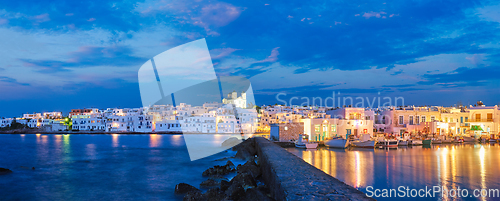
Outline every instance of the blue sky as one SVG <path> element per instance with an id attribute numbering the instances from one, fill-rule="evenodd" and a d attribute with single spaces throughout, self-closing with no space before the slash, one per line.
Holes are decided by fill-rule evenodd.
<path id="1" fill-rule="evenodd" d="M 237 75 L 247 77 L 252 83 L 257 104 L 277 104 L 276 93 L 286 93 L 289 100 L 292 96 L 323 97 L 332 96 L 333 91 L 346 96 L 379 97 L 404 97 L 407 105 L 453 105 L 460 101 L 466 105 L 481 100 L 490 106 L 500 103 L 500 11 L 500 4 L 495 1 L 284 1 L 170 1 L 166 0 L 124 1 L 43 1 L 0 1 L 0 116 L 18 116 L 25 112 L 37 112 L 57 110 L 67 112 L 72 108 L 140 107 L 141 103 L 137 81 L 137 71 L 144 62 L 156 55 L 173 47 L 202 38 L 206 38 L 216 73 L 220 75 Z"/>

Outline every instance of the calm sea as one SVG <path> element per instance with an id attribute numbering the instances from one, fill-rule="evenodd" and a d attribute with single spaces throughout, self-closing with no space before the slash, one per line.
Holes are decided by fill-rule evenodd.
<path id="1" fill-rule="evenodd" d="M 183 182 L 198 187 L 200 183 L 206 179 L 201 175 L 204 170 L 214 165 L 224 165 L 227 160 L 219 161 L 214 160 L 234 155 L 232 151 L 223 152 L 204 159 L 191 162 L 182 135 L 38 135 L 32 134 L 20 135 L 0 134 L 0 167 L 11 169 L 15 173 L 6 175 L 0 175 L 0 200 L 165 200 L 183 200 L 174 194 L 174 188 L 176 184 Z M 221 143 L 225 139 L 211 135 L 198 135 L 202 139 L 214 142 Z M 243 162 L 231 160 L 237 164 Z"/>
<path id="2" fill-rule="evenodd" d="M 468 197 L 441 197 L 440 193 L 438 197 L 429 197 L 412 200 L 500 200 L 500 198 L 471 198 L 474 189 L 500 189 L 500 144 L 471 144 L 449 145 L 434 145 L 429 148 L 419 147 L 409 147 L 394 149 L 351 149 L 345 150 L 322 148 L 315 150 L 305 150 L 288 147 L 288 151 L 300 157 L 308 163 L 350 185 L 366 193 L 372 194 L 375 189 L 398 189 L 401 185 L 407 194 L 406 188 L 420 190 L 427 186 L 429 190 L 436 186 L 441 186 L 446 190 L 450 190 L 448 195 L 453 196 L 452 189 L 458 190 L 459 186 L 465 196 L 463 189 L 468 189 Z M 394 200 L 397 198 L 387 199 L 380 197 L 376 200 Z M 367 189 L 370 185 L 374 188 Z"/>

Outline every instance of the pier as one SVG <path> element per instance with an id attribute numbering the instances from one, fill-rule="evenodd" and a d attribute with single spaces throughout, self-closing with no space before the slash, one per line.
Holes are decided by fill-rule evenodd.
<path id="1" fill-rule="evenodd" d="M 362 192 L 325 173 L 296 156 L 290 153 L 281 147 L 266 139 L 261 137 L 255 137 L 255 143 L 263 176 L 264 182 L 268 185 L 271 190 L 271 196 L 276 200 L 376 200 L 372 198 L 369 198 Z"/>

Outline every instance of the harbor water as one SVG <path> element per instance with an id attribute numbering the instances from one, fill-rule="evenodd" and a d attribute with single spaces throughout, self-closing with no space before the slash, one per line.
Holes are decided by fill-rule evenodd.
<path id="1" fill-rule="evenodd" d="M 200 183 L 207 179 L 202 177 L 202 172 L 212 166 L 225 164 L 227 160 L 215 161 L 235 154 L 231 151 L 227 151 L 199 160 L 191 161 L 182 135 L 70 135 L 0 134 L 0 167 L 11 169 L 13 173 L 5 175 L 0 175 L 0 200 L 145 200 L 183 200 L 174 194 L 175 185 L 182 182 L 198 187 Z M 218 135 L 198 135 L 207 143 L 221 143 L 226 139 Z M 240 162 L 231 159 L 236 165 Z"/>
<path id="2" fill-rule="evenodd" d="M 396 149 L 370 149 L 364 148 L 334 149 L 322 147 L 317 149 L 307 149 L 287 148 L 288 151 L 298 156 L 308 163 L 330 175 L 372 196 L 375 189 L 396 189 L 400 188 L 409 189 L 431 189 L 435 186 L 439 186 L 450 193 L 452 189 L 467 189 L 469 194 L 465 197 L 460 197 L 449 194 L 444 197 L 438 192 L 435 197 L 411 198 L 411 200 L 500 200 L 500 197 L 474 197 L 473 190 L 478 189 L 500 189 L 500 147 L 499 143 L 489 144 L 450 144 L 434 145 L 430 147 L 417 146 L 413 147 L 400 147 Z M 377 200 L 396 200 L 394 193 L 392 198 L 385 197 L 376 197 Z M 382 196 L 382 192 L 377 195 Z"/>

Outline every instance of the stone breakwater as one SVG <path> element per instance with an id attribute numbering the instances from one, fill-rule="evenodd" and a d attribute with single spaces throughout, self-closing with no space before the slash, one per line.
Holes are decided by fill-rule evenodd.
<path id="1" fill-rule="evenodd" d="M 271 197 L 276 200 L 376 200 L 372 198 L 369 198 L 362 192 L 325 173 L 296 156 L 264 138 L 255 138 L 257 153 L 259 157 L 262 174 L 262 178 L 265 184 L 269 187 Z"/>
<path id="2" fill-rule="evenodd" d="M 217 165 L 206 170 L 201 175 L 209 178 L 200 184 L 200 188 L 208 189 L 204 194 L 200 189 L 185 183 L 176 184 L 175 193 L 178 194 L 184 195 L 183 201 L 208 201 L 231 200 L 251 201 L 258 200 L 273 200 L 270 196 L 270 190 L 262 181 L 262 174 L 255 144 L 255 138 L 250 138 L 232 148 L 237 152 L 234 158 L 242 159 L 246 161 L 244 164 L 236 166 L 230 161 L 221 166 Z M 238 173 L 230 181 L 226 176 L 231 173 Z"/>
<path id="3" fill-rule="evenodd" d="M 202 175 L 209 178 L 200 184 L 200 187 L 209 188 L 205 193 L 193 186 L 183 183 L 176 185 L 174 193 L 184 195 L 184 201 L 199 200 L 206 201 L 231 200 L 344 200 L 375 200 L 372 198 L 368 198 L 364 193 L 334 178 L 273 143 L 264 138 L 258 137 L 248 139 L 233 148 L 238 153 L 233 157 L 246 160 L 246 164 L 235 166 L 230 160 L 224 166 L 215 166 L 204 171 Z M 225 176 L 233 172 L 237 172 L 236 176 L 229 180 Z"/>

